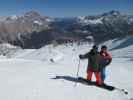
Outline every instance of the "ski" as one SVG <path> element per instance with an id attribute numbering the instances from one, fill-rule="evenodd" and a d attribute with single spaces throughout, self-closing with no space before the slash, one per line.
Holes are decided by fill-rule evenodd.
<path id="1" fill-rule="evenodd" d="M 79 83 L 85 84 L 88 85 L 92 86 L 90 85 L 94 86 L 104 89 L 110 91 L 116 90 L 125 94 L 126 95 L 128 95 L 128 91 L 127 91 L 124 89 L 117 88 L 117 87 L 105 84 L 101 85 L 101 86 L 96 84 L 96 82 L 89 81 L 81 77 L 78 77 L 77 79 Z"/>
<path id="2" fill-rule="evenodd" d="M 109 91 L 112 91 L 116 88 L 114 87 L 106 84 L 98 85 L 95 83 L 97 82 L 89 81 L 81 77 L 76 78 L 78 79 L 78 82 L 88 85 L 93 86 L 95 86 L 99 88 L 102 88 Z"/>

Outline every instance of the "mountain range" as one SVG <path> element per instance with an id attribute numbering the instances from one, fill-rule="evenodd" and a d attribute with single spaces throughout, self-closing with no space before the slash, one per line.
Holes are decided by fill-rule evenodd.
<path id="1" fill-rule="evenodd" d="M 81 16 L 69 18 L 54 18 L 46 16 L 44 16 L 35 11 L 26 12 L 26 13 L 20 16 L 14 15 L 12 16 L 0 17 L 0 43 L 9 43 L 15 45 L 17 45 L 23 48 L 39 48 L 47 44 L 52 43 L 59 43 L 74 42 L 76 41 L 81 42 L 83 41 L 92 42 L 92 41 L 98 44 L 107 40 L 119 37 L 124 37 L 128 35 L 133 35 L 133 16 L 124 14 L 118 11 L 112 10 L 112 11 L 98 15 L 90 16 Z"/>

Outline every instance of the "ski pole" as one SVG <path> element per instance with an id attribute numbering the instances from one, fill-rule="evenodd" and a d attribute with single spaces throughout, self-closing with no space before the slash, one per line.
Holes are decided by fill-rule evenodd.
<path id="1" fill-rule="evenodd" d="M 78 77 L 80 66 L 80 58 L 79 60 L 78 67 L 76 75 L 76 79 L 78 79 Z M 77 84 L 77 80 L 74 85 L 75 88 Z"/>
<path id="2" fill-rule="evenodd" d="M 76 76 L 78 78 L 79 71 L 80 67 L 80 60 L 79 58 L 78 68 Z"/>
<path id="3" fill-rule="evenodd" d="M 129 92 L 124 89 L 122 89 L 115 87 L 115 89 L 121 92 L 122 92 L 127 95 L 128 93 Z"/>

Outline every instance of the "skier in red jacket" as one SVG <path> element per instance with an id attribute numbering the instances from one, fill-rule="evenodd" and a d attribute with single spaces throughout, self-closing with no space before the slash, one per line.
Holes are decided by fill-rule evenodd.
<path id="1" fill-rule="evenodd" d="M 100 54 L 102 59 L 100 62 L 101 70 L 100 68 L 101 72 L 101 76 L 103 83 L 106 77 L 106 66 L 107 66 L 111 63 L 112 59 L 112 56 L 108 53 L 107 48 L 106 44 L 105 46 L 104 44 L 101 48 Z"/>

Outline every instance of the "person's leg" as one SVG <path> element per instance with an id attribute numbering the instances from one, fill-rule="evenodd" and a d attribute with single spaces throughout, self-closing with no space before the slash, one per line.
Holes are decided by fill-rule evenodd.
<path id="1" fill-rule="evenodd" d="M 102 85 L 103 83 L 103 82 L 101 78 L 101 73 L 99 72 L 93 72 L 95 73 L 96 81 L 97 86 L 98 85 Z"/>
<path id="2" fill-rule="evenodd" d="M 103 81 L 103 83 L 106 77 L 106 68 L 103 68 L 101 71 L 101 77 Z"/>
<path id="3" fill-rule="evenodd" d="M 91 81 L 92 76 L 93 72 L 92 69 L 88 69 L 87 72 L 87 80 Z"/>

